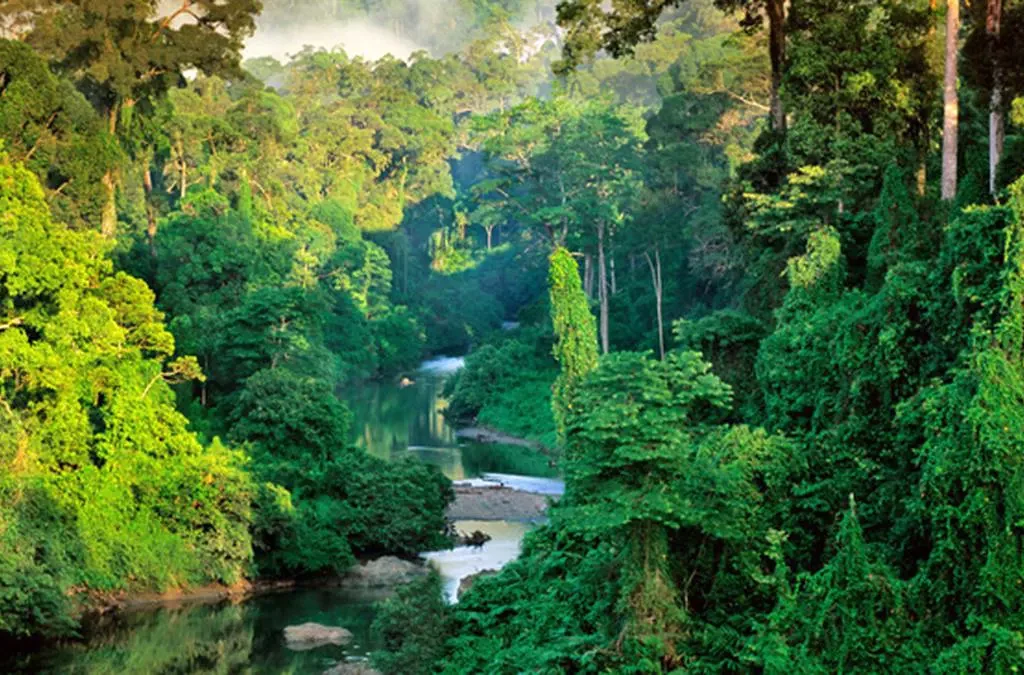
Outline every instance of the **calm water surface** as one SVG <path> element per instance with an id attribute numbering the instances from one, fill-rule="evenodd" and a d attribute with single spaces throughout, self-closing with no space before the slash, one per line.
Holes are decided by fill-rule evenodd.
<path id="1" fill-rule="evenodd" d="M 319 588 L 264 595 L 239 603 L 197 604 L 127 612 L 92 627 L 84 642 L 64 644 L 21 655 L 0 656 L 0 673 L 38 673 L 70 675 L 138 675 L 210 673 L 318 675 L 340 661 L 353 658 L 363 658 L 378 645 L 370 630 L 375 604 L 384 594 Z M 354 634 L 354 640 L 346 647 L 329 646 L 298 652 L 288 650 L 283 639 L 283 628 L 307 621 L 344 626 Z"/>
<path id="2" fill-rule="evenodd" d="M 380 646 L 369 628 L 375 615 L 374 605 L 388 593 L 315 587 L 265 595 L 237 603 L 193 604 L 127 612 L 87 627 L 84 640 L 18 654 L 0 652 L 0 673 L 31 673 L 73 675 L 204 673 L 318 675 L 340 661 L 363 658 Z M 353 412 L 355 442 L 373 455 L 392 460 L 411 455 L 439 467 L 450 479 L 459 480 L 491 474 L 514 474 L 505 478 L 556 476 L 544 455 L 519 447 L 460 442 L 444 415 L 446 402 L 440 397 L 445 378 L 462 365 L 461 359 L 445 358 L 425 362 L 406 387 L 397 382 L 369 383 L 340 392 Z M 459 521 L 455 526 L 462 531 L 485 530 L 493 539 L 480 548 L 461 547 L 424 555 L 441 569 L 449 599 L 454 599 L 460 578 L 481 570 L 499 568 L 517 556 L 522 536 L 532 527 L 531 523 Z M 288 650 L 283 639 L 283 628 L 308 621 L 344 627 L 354 633 L 354 641 L 345 647 L 327 646 L 300 652 Z"/>

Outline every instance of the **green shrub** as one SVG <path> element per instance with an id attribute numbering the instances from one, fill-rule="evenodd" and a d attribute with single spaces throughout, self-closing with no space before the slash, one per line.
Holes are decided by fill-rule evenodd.
<path id="1" fill-rule="evenodd" d="M 452 609 L 445 603 L 440 575 L 433 569 L 428 576 L 400 588 L 394 597 L 387 600 L 378 606 L 378 614 L 371 629 L 382 637 L 383 649 L 371 655 L 375 667 L 388 675 L 424 675 L 435 672 L 435 665 L 444 655 L 446 650 L 445 641 L 453 634 Z"/>

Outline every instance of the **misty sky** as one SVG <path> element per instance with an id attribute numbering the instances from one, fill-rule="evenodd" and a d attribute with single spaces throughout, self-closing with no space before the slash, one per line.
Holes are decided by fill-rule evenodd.
<path id="1" fill-rule="evenodd" d="M 244 58 L 271 56 L 283 61 L 287 59 L 287 55 L 297 53 L 306 45 L 327 48 L 342 46 L 349 55 L 376 60 L 388 54 L 404 59 L 422 47 L 413 42 L 396 37 L 391 31 L 368 20 L 360 20 L 325 22 L 312 20 L 307 23 L 281 28 L 262 23 L 254 37 L 247 42 Z"/>
<path id="2" fill-rule="evenodd" d="M 340 45 L 349 54 L 375 60 L 389 54 L 404 59 L 414 52 L 420 50 L 437 53 L 462 47 L 475 22 L 474 16 L 459 15 L 464 11 L 456 0 L 403 0 L 393 3 L 381 3 L 377 14 L 369 15 L 359 9 L 363 5 L 352 0 L 265 0 L 264 14 L 258 21 L 257 34 L 248 41 L 244 57 L 272 56 L 285 61 L 288 55 L 299 53 L 305 45 L 330 49 Z M 556 0 L 525 0 L 522 5 L 525 15 L 521 19 L 524 25 L 534 26 L 542 19 L 552 19 Z"/>

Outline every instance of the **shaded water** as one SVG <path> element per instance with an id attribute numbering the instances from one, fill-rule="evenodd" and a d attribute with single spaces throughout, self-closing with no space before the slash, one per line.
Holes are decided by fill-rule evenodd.
<path id="1" fill-rule="evenodd" d="M 445 415 L 447 403 L 441 396 L 446 378 L 463 364 L 462 358 L 440 357 L 423 363 L 406 386 L 396 382 L 371 382 L 341 390 L 340 394 L 353 413 L 353 441 L 372 455 L 389 460 L 412 456 L 439 467 L 452 481 L 478 477 L 486 473 L 516 474 L 526 476 L 554 477 L 558 474 L 544 454 L 523 447 L 473 442 L 457 437 L 453 426 Z"/>
<path id="2" fill-rule="evenodd" d="M 63 644 L 20 655 L 0 655 L 0 672 L 75 675 L 146 675 L 160 673 L 225 673 L 318 675 L 340 661 L 352 658 L 363 658 L 379 645 L 369 629 L 375 614 L 374 603 L 384 597 L 383 593 L 325 588 L 295 590 L 259 596 L 240 603 L 190 604 L 185 606 L 126 612 L 93 626 L 84 642 Z M 330 645 L 307 651 L 291 651 L 284 644 L 282 632 L 285 627 L 308 621 L 343 626 L 354 634 L 354 640 L 346 647 Z"/>
<path id="3" fill-rule="evenodd" d="M 370 629 L 375 613 L 375 604 L 388 593 L 328 588 L 308 588 L 260 596 L 241 602 L 219 602 L 125 612 L 90 626 L 82 641 L 55 645 L 18 654 L 0 652 L 0 673 L 82 674 L 221 673 L 318 675 L 342 660 L 364 658 L 379 645 Z M 559 482 L 552 480 L 533 481 L 529 477 L 555 477 L 545 455 L 522 447 L 462 442 L 444 416 L 446 403 L 440 395 L 445 378 L 461 365 L 461 359 L 444 358 L 425 362 L 407 387 L 395 382 L 369 383 L 340 392 L 353 412 L 355 442 L 372 454 L 390 461 L 411 455 L 437 466 L 452 480 L 481 477 L 496 478 L 513 487 L 557 495 Z M 449 599 L 454 600 L 461 578 L 476 572 L 500 568 L 518 555 L 522 538 L 533 525 L 529 523 L 497 521 L 457 521 L 454 526 L 462 532 L 484 531 L 493 538 L 481 547 L 458 547 L 453 550 L 424 554 L 440 569 Z M 354 641 L 343 647 L 330 645 L 302 652 L 288 650 L 283 640 L 283 628 L 309 621 L 346 628 L 354 634 Z"/>

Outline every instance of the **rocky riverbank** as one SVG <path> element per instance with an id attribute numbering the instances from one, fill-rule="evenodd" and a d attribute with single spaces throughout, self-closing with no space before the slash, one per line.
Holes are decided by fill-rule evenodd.
<path id="1" fill-rule="evenodd" d="M 448 508 L 447 515 L 450 520 L 501 520 L 530 521 L 544 518 L 548 507 L 548 498 L 544 495 L 521 491 L 499 485 L 490 486 L 470 485 L 455 485 L 455 500 Z"/>

